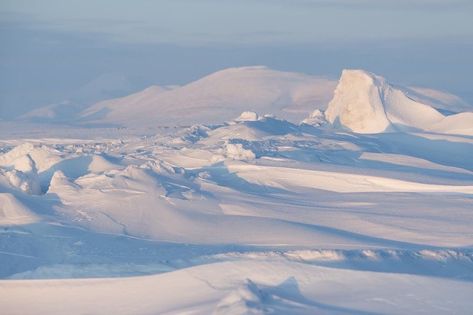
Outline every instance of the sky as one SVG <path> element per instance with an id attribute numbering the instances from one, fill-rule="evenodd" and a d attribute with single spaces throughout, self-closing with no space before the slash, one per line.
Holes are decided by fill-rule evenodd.
<path id="1" fill-rule="evenodd" d="M 300 72 L 337 78 L 343 68 L 362 68 L 384 76 L 391 82 L 436 88 L 454 93 L 473 103 L 472 81 L 473 65 L 473 1 L 469 0 L 179 0 L 136 1 L 110 0 L 36 0 L 0 0 L 0 119 L 11 119 L 38 107 L 71 99 L 77 102 L 92 102 L 101 98 L 125 95 L 153 84 L 184 84 L 217 70 L 231 66 L 264 65 L 279 70 Z M 95 91 L 93 87 L 107 90 L 106 94 Z"/>

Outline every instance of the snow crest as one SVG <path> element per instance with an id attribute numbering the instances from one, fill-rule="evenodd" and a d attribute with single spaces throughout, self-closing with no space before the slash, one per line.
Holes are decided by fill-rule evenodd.
<path id="1" fill-rule="evenodd" d="M 421 130 L 445 133 L 472 135 L 473 117 L 470 113 L 466 112 L 447 117 L 432 107 L 419 101 L 416 101 L 409 97 L 407 90 L 388 84 L 384 78 L 362 70 L 343 70 L 342 74 L 337 87 L 325 113 L 325 117 L 330 123 L 343 126 L 357 133 L 380 133 L 395 130 Z"/>

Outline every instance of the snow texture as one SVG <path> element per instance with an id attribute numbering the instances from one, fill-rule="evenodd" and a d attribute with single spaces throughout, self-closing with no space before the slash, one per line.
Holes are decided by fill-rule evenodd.
<path id="1" fill-rule="evenodd" d="M 260 67 L 227 69 L 183 87 L 153 88 L 121 99 L 95 104 L 82 114 L 93 120 L 111 122 L 143 123 L 143 128 L 89 127 L 24 124 L 20 130 L 1 123 L 0 146 L 0 306 L 2 314 L 402 314 L 470 314 L 473 307 L 473 167 L 472 112 L 463 111 L 467 106 L 449 94 L 395 87 L 380 77 L 358 69 L 344 71 L 328 108 L 313 103 L 313 115 L 298 110 L 313 102 L 318 92 L 311 89 L 323 82 L 313 77 L 279 72 Z M 296 110 L 303 122 L 284 119 L 287 110 Z M 168 128 L 157 126 L 165 121 L 173 126 Z M 427 95 L 437 100 L 427 104 Z M 264 115 L 276 107 L 275 115 Z M 448 107 L 453 113 L 443 114 Z"/>
<path id="2" fill-rule="evenodd" d="M 473 135 L 473 113 L 467 112 L 446 117 L 432 107 L 409 98 L 403 90 L 388 84 L 384 78 L 361 70 L 344 70 L 335 91 L 334 97 L 330 102 L 325 113 L 327 120 L 331 123 L 338 123 L 357 133 L 377 133 L 394 130 L 413 129 L 455 134 Z"/>

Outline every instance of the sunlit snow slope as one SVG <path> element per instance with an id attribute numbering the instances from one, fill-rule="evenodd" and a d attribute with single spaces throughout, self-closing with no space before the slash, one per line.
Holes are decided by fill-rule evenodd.
<path id="1" fill-rule="evenodd" d="M 410 98 L 407 92 L 400 88 L 395 87 L 387 83 L 384 78 L 361 70 L 344 70 L 337 86 L 334 97 L 329 104 L 326 113 L 327 120 L 332 123 L 338 123 L 357 133 L 376 133 L 398 129 L 424 130 L 445 133 L 473 135 L 473 112 L 466 112 L 445 116 L 431 106 Z"/>
<path id="2" fill-rule="evenodd" d="M 88 122 L 107 123 L 131 126 L 143 124 L 178 125 L 187 125 L 197 123 L 217 123 L 234 118 L 241 112 L 248 109 L 262 113 L 271 113 L 290 118 L 300 119 L 316 106 L 325 107 L 330 97 L 336 82 L 324 78 L 295 73 L 275 71 L 261 66 L 231 68 L 216 72 L 189 84 L 166 91 L 147 89 L 132 96 L 98 103 L 82 113 L 82 119 Z"/>

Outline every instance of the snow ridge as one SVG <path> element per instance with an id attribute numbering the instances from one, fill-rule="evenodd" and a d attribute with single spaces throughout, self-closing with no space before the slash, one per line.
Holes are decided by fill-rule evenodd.
<path id="1" fill-rule="evenodd" d="M 325 113 L 326 119 L 331 123 L 337 125 L 339 124 L 357 133 L 379 133 L 396 130 L 422 130 L 445 133 L 473 135 L 473 113 L 466 112 L 446 117 L 432 107 L 419 101 L 414 100 L 408 96 L 405 90 L 389 84 L 383 77 L 361 70 L 343 70 L 342 74 L 336 89 Z"/>

